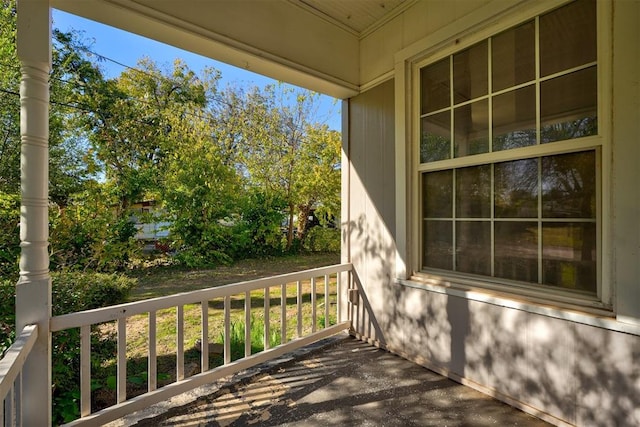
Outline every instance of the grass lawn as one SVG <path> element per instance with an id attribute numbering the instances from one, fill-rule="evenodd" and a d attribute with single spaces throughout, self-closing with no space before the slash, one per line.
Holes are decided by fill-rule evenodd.
<path id="1" fill-rule="evenodd" d="M 195 270 L 180 269 L 168 267 L 158 267 L 133 271 L 132 276 L 138 279 L 138 284 L 130 296 L 130 300 L 134 301 L 185 292 L 282 274 L 340 263 L 340 255 L 336 253 L 328 254 L 306 254 L 260 259 L 243 260 L 228 266 L 220 266 L 213 269 Z"/>

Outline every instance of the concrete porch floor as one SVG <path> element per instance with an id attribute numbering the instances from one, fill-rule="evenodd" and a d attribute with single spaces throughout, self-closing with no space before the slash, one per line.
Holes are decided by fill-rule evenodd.
<path id="1" fill-rule="evenodd" d="M 352 338 L 342 335 L 313 348 L 300 350 L 295 355 L 230 378 L 216 386 L 206 387 L 113 423 L 112 426 L 306 426 L 450 426 L 548 426 L 549 424 L 392 354 Z"/>

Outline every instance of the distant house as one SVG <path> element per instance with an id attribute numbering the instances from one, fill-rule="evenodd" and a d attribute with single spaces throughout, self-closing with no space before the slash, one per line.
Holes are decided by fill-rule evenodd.
<path id="1" fill-rule="evenodd" d="M 169 236 L 169 227 L 171 223 L 166 221 L 157 221 L 158 217 L 163 213 L 163 210 L 158 208 L 156 202 L 152 200 L 134 203 L 131 207 L 132 215 L 131 220 L 135 225 L 137 232 L 135 236 L 136 240 L 154 242 Z"/>

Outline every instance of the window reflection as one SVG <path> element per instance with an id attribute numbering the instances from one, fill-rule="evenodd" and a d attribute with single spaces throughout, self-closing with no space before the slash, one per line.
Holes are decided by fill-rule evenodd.
<path id="1" fill-rule="evenodd" d="M 451 138 L 450 121 L 451 123 L 450 111 L 443 112 L 425 117 L 421 120 L 420 162 L 423 163 L 447 159 L 451 157 Z"/>
<path id="2" fill-rule="evenodd" d="M 595 200 L 596 196 L 595 179 L 595 151 L 544 157 L 542 161 L 542 202 L 543 218 L 595 218 Z"/>
<path id="3" fill-rule="evenodd" d="M 423 267 L 430 268 L 435 268 L 453 270 L 453 234 L 452 221 L 429 221 L 424 221 L 423 232 Z"/>
<path id="4" fill-rule="evenodd" d="M 453 210 L 453 171 L 449 170 L 445 171 L 433 172 L 423 174 L 423 213 L 426 218 L 452 218 Z"/>
<path id="5" fill-rule="evenodd" d="M 491 165 L 483 165 L 481 166 L 469 167 L 456 170 L 456 218 L 490 218 L 491 214 Z"/>
<path id="6" fill-rule="evenodd" d="M 521 84 L 526 82 L 531 81 L 535 78 L 535 26 L 533 20 L 493 37 L 491 49 L 492 51 L 492 87 L 494 92 Z"/>
<path id="7" fill-rule="evenodd" d="M 515 161 L 495 164 L 495 177 L 494 192 L 495 216 L 498 218 L 537 218 L 538 214 L 538 159 L 526 159 Z"/>
<path id="8" fill-rule="evenodd" d="M 450 106 L 450 58 L 446 58 L 421 70 L 421 85 L 422 89 L 421 100 L 421 114 L 424 114 L 442 109 Z"/>
<path id="9" fill-rule="evenodd" d="M 596 277 L 596 228 L 594 223 L 547 223 L 543 225 L 542 235 L 543 251 L 543 283 L 570 289 L 574 289 L 592 292 L 596 292 L 597 288 Z"/>
<path id="10" fill-rule="evenodd" d="M 471 100 L 484 95 L 488 94 L 488 44 L 486 40 L 453 56 L 453 68 L 454 102 L 455 104 Z"/>
<path id="11" fill-rule="evenodd" d="M 488 113 L 488 100 L 484 99 L 454 109 L 454 121 L 455 127 L 454 131 L 455 151 L 455 157 L 484 153 L 489 152 Z"/>
<path id="12" fill-rule="evenodd" d="M 595 61 L 597 57 L 596 20 L 596 0 L 578 0 L 540 17 L 540 69 L 542 78 L 560 71 L 569 69 Z"/>
<path id="13" fill-rule="evenodd" d="M 541 142 L 545 143 L 582 137 L 597 134 L 597 71 L 595 66 L 590 68 L 545 81 L 540 84 L 541 96 Z"/>
<path id="14" fill-rule="evenodd" d="M 491 275 L 491 224 L 487 221 L 458 221 L 456 224 L 456 271 L 474 274 Z"/>
<path id="15" fill-rule="evenodd" d="M 493 123 L 493 150 L 497 151 L 528 146 L 536 144 L 536 103 L 535 86 L 531 85 L 520 89 L 504 93 L 493 98 L 493 111 L 492 115 Z"/>
<path id="16" fill-rule="evenodd" d="M 538 226 L 536 222 L 507 222 L 497 221 L 495 224 L 495 242 L 494 253 L 495 251 L 494 272 L 495 276 L 507 279 L 538 283 Z"/>

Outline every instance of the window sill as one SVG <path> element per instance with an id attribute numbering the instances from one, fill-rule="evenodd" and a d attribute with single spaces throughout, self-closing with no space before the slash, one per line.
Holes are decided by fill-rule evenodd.
<path id="1" fill-rule="evenodd" d="M 604 307 L 597 307 L 595 302 L 584 301 L 580 303 L 560 302 L 553 300 L 530 296 L 511 293 L 502 290 L 488 289 L 478 284 L 474 286 L 469 279 L 461 279 L 429 274 L 422 274 L 408 279 L 395 279 L 398 285 L 462 298 L 549 317 L 592 326 L 608 330 L 640 336 L 640 324 L 624 323 L 616 320 L 615 315 L 612 311 Z"/>

